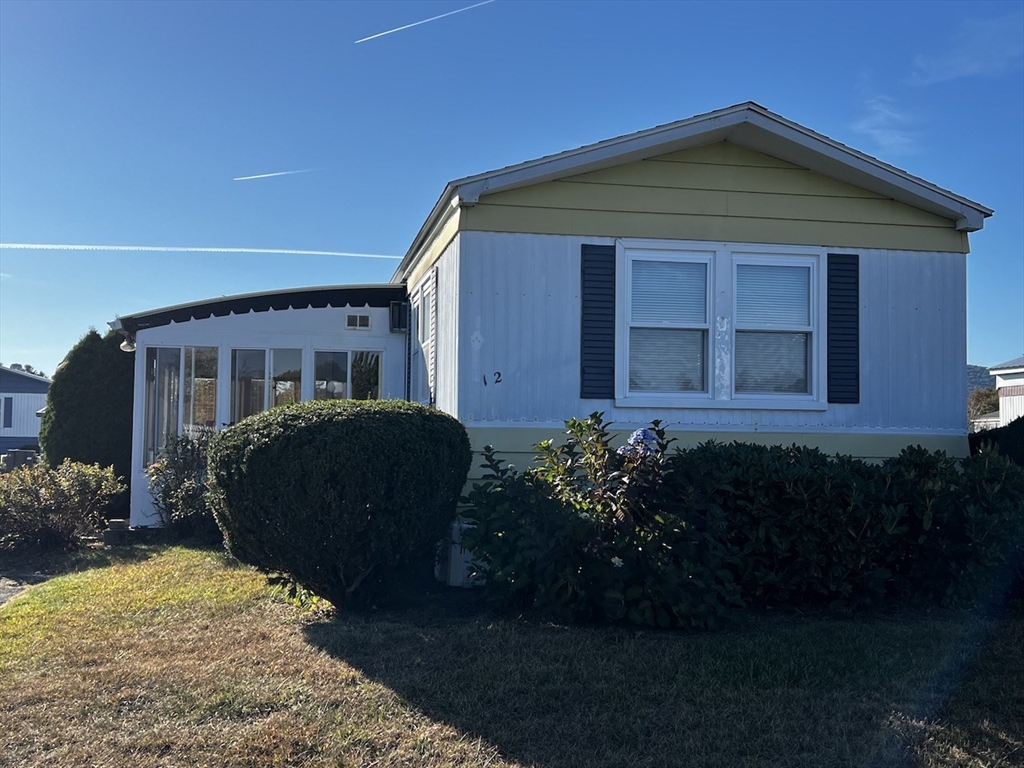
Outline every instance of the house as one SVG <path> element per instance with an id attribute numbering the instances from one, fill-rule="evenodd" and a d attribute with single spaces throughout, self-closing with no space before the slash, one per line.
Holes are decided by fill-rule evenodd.
<path id="1" fill-rule="evenodd" d="M 970 421 L 970 432 L 980 432 L 999 427 L 1000 415 L 999 411 L 992 411 L 978 416 Z"/>
<path id="2" fill-rule="evenodd" d="M 624 432 L 660 418 L 682 446 L 714 439 L 809 445 L 866 458 L 890 457 L 910 443 L 966 456 L 966 258 L 969 232 L 980 230 L 991 210 L 748 103 L 451 182 L 444 189 L 377 304 L 354 295 L 328 302 L 339 315 L 315 315 L 282 293 L 255 298 L 275 305 L 262 313 L 247 297 L 219 301 L 221 315 L 206 317 L 207 303 L 118 319 L 115 325 L 139 346 L 136 392 L 136 461 L 141 468 L 159 451 L 161 433 L 190 426 L 186 395 L 174 411 L 163 406 L 161 377 L 168 376 L 189 392 L 187 348 L 217 347 L 217 399 L 204 421 L 219 426 L 271 402 L 268 395 L 242 412 L 235 405 L 237 355 L 250 348 L 263 350 L 261 377 L 271 370 L 270 348 L 286 344 L 289 317 L 305 313 L 293 348 L 303 347 L 301 397 L 313 396 L 317 349 L 351 349 L 360 332 L 339 318 L 364 305 L 381 338 L 363 349 L 392 349 L 380 393 L 431 404 L 461 419 L 476 450 L 491 443 L 517 464 L 528 460 L 537 441 L 561 435 L 564 419 L 601 411 Z M 372 313 L 386 315 L 393 301 L 409 301 L 409 323 L 380 328 Z M 263 340 L 221 332 L 239 322 Z M 176 318 L 155 328 L 145 324 L 170 314 Z"/>
<path id="3" fill-rule="evenodd" d="M 994 366 L 988 372 L 996 377 L 996 388 L 999 398 L 998 423 L 993 426 L 1002 427 L 1019 418 L 1024 417 L 1024 355 Z"/>
<path id="4" fill-rule="evenodd" d="M 0 453 L 25 448 L 37 447 L 41 421 L 36 412 L 45 407 L 47 394 L 51 381 L 45 377 L 14 367 L 0 366 Z"/>

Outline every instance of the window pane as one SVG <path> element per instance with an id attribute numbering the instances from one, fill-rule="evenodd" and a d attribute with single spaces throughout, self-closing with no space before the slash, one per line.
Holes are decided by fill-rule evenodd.
<path id="1" fill-rule="evenodd" d="M 272 406 L 276 406 L 301 402 L 301 383 L 302 349 L 273 349 L 271 353 L 271 368 L 272 372 L 271 389 L 271 396 Z"/>
<path id="2" fill-rule="evenodd" d="M 809 351 L 810 333 L 750 332 L 737 331 L 735 357 L 735 389 L 737 393 L 768 393 L 809 394 Z"/>
<path id="3" fill-rule="evenodd" d="M 380 354 L 376 352 L 354 352 L 352 356 L 352 399 L 358 400 L 379 399 L 380 395 Z"/>
<path id="4" fill-rule="evenodd" d="M 236 423 L 246 417 L 262 411 L 265 407 L 266 363 L 266 350 L 242 350 L 232 350 L 232 371 L 231 408 L 232 422 Z"/>
<path id="5" fill-rule="evenodd" d="M 146 352 L 145 431 L 144 462 L 148 466 L 154 462 L 169 440 L 177 436 L 179 419 L 179 396 L 181 348 L 147 348 Z"/>
<path id="6" fill-rule="evenodd" d="M 737 327 L 756 326 L 810 326 L 810 268 L 801 266 L 755 265 L 737 265 Z"/>
<path id="7" fill-rule="evenodd" d="M 211 430 L 216 429 L 216 415 L 218 347 L 186 347 L 184 351 L 185 367 L 183 381 L 183 430 L 185 434 L 193 435 L 198 431 L 206 429 Z"/>
<path id="8" fill-rule="evenodd" d="M 631 312 L 631 322 L 642 324 L 701 325 L 707 323 L 707 265 L 702 263 L 632 260 Z"/>
<path id="9" fill-rule="evenodd" d="M 667 329 L 631 328 L 630 333 L 629 356 L 629 389 L 633 392 L 706 392 L 705 379 L 706 331 Z"/>
<path id="10" fill-rule="evenodd" d="M 335 399 L 344 399 L 348 397 L 347 377 L 348 361 L 348 352 L 315 352 L 315 372 L 314 395 L 316 400 Z"/>

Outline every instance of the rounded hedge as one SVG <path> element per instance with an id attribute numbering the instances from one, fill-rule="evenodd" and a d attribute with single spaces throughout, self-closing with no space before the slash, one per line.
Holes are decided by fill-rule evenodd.
<path id="1" fill-rule="evenodd" d="M 339 607 L 364 601 L 432 549 L 456 516 L 456 506 L 472 460 L 467 432 L 457 420 L 437 410 L 402 401 L 314 401 L 274 408 L 246 419 L 214 436 L 209 446 L 208 469 L 211 505 L 230 552 L 238 559 L 267 571 L 287 573 L 298 583 Z"/>

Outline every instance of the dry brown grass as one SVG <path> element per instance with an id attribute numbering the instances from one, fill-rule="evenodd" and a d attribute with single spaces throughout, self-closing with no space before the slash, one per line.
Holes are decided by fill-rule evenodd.
<path id="1" fill-rule="evenodd" d="M 854 621 L 758 618 L 741 628 L 715 634 L 652 633 L 603 628 L 563 628 L 493 618 L 463 592 L 425 596 L 422 607 L 362 616 L 302 615 L 291 606 L 270 601 L 263 578 L 209 551 L 149 548 L 101 566 L 39 584 L 0 612 L 0 765 L 23 766 L 468 766 L 562 768 L 573 766 L 929 766 L 1022 766 L 1024 616 L 997 622 L 957 614 Z"/>

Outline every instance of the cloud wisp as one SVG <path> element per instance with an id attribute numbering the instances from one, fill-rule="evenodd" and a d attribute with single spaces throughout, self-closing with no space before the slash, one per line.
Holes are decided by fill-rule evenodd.
<path id="1" fill-rule="evenodd" d="M 321 170 L 321 168 L 312 168 L 308 169 L 291 170 L 253 175 L 235 177 L 231 180 L 235 181 L 243 181 L 270 178 L 275 177 L 309 173 Z"/>
<path id="2" fill-rule="evenodd" d="M 378 254 L 336 251 L 285 249 L 173 246 L 117 245 L 73 244 L 6 243 L 0 243 L 0 250 L 29 250 L 142 252 L 171 253 L 243 254 L 289 255 L 306 256 L 324 256 L 399 260 L 401 256 Z"/>
<path id="3" fill-rule="evenodd" d="M 462 8 L 458 9 L 426 19 L 385 31 L 356 40 L 353 44 L 358 44 L 373 40 L 378 38 L 415 27 L 482 6 L 495 2 L 497 0 L 482 0 L 484 1 Z"/>
<path id="4" fill-rule="evenodd" d="M 874 97 L 866 100 L 865 105 L 867 114 L 853 124 L 853 130 L 870 138 L 877 146 L 881 152 L 890 156 L 911 154 L 917 151 L 917 132 L 908 129 L 912 122 L 908 115 L 898 110 L 894 105 L 893 100 L 887 97 Z"/>
<path id="5" fill-rule="evenodd" d="M 941 51 L 917 55 L 913 62 L 913 72 L 906 82 L 911 85 L 922 86 L 971 76 L 996 76 L 1019 66 L 1024 58 L 1024 11 L 1016 11 L 1005 16 L 987 19 L 968 19 L 950 44 L 943 47 Z"/>

